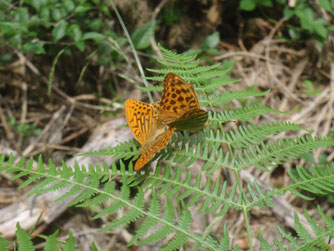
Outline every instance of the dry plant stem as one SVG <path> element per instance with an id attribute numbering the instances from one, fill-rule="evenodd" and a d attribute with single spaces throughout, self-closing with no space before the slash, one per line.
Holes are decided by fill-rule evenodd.
<path id="1" fill-rule="evenodd" d="M 15 137 L 11 127 L 10 126 L 7 122 L 6 118 L 0 103 L 0 119 L 2 123 L 4 129 L 7 136 L 7 138 L 11 146 L 12 147 L 17 151 L 19 152 L 19 150 L 15 140 Z M 0 96 L 0 101 L 2 98 L 0 94 Z"/>
<path id="2" fill-rule="evenodd" d="M 33 151 L 36 146 L 36 145 L 42 137 L 44 135 L 48 132 L 53 124 L 59 117 L 64 111 L 65 110 L 65 106 L 62 106 L 53 116 L 49 122 L 45 127 L 43 130 L 43 132 L 25 149 L 22 154 L 23 156 L 27 156 Z"/>
<path id="3" fill-rule="evenodd" d="M 330 66 L 330 86 L 327 104 L 325 106 L 322 110 L 321 116 L 318 116 L 317 127 L 320 127 L 320 123 L 323 123 L 322 130 L 320 134 L 323 137 L 327 136 L 331 130 L 331 126 L 333 126 L 334 128 L 333 116 L 334 118 L 334 63 L 332 62 Z M 323 151 L 319 149 L 314 152 L 315 159 L 318 159 Z M 330 154 L 327 159 L 329 161 L 333 158 Z M 334 156 L 334 153 L 331 154 Z"/>
<path id="4" fill-rule="evenodd" d="M 83 107 L 89 109 L 95 110 L 114 111 L 114 110 L 107 107 L 100 106 L 88 104 L 77 101 L 73 98 L 69 96 L 65 93 L 55 86 L 53 86 L 52 89 L 61 96 L 67 100 L 70 104 L 74 104 L 74 105 Z M 27 58 L 26 59 L 22 53 L 17 51 L 16 54 L 20 57 L 24 57 L 25 59 L 25 63 L 32 72 L 41 77 L 42 82 L 48 86 L 48 79 L 40 73 L 40 72 Z"/>
<path id="5" fill-rule="evenodd" d="M 144 70 L 143 69 L 138 56 L 135 49 L 130 36 L 124 23 L 113 1 L 111 0 L 109 0 L 110 3 L 119 21 L 126 36 L 128 40 L 129 44 L 131 48 L 136 61 L 138 67 L 140 72 L 145 86 L 148 87 L 148 84 L 145 78 Z M 153 99 L 151 94 L 148 90 L 147 93 L 150 103 L 153 103 Z"/>
<path id="6" fill-rule="evenodd" d="M 24 82 L 22 82 L 22 86 L 21 86 L 23 94 L 22 97 L 22 110 L 20 118 L 20 124 L 26 123 L 27 112 L 28 108 L 28 97 L 27 93 L 28 87 L 26 83 Z M 19 134 L 18 139 L 18 145 L 20 149 L 22 144 L 23 138 L 23 134 Z"/>
<path id="7" fill-rule="evenodd" d="M 31 156 L 35 156 L 43 153 L 46 151 L 51 149 L 56 150 L 67 151 L 65 152 L 71 153 L 69 152 L 79 153 L 83 152 L 81 148 L 73 147 L 69 147 L 61 145 L 50 145 L 40 144 L 36 144 L 37 147 L 39 147 L 41 148 L 37 150 L 28 154 L 27 157 Z"/>
<path id="8" fill-rule="evenodd" d="M 157 17 L 163 7 L 168 1 L 169 0 L 162 0 L 156 7 L 153 12 L 152 14 L 151 21 L 157 20 L 156 19 Z M 159 58 L 163 58 L 161 51 L 157 45 L 154 35 L 153 35 L 150 41 L 151 43 L 152 49 L 156 52 L 159 57 Z"/>
<path id="9" fill-rule="evenodd" d="M 60 144 L 63 144 L 68 142 L 76 138 L 85 133 L 91 129 L 93 128 L 90 127 L 85 127 L 79 130 L 80 131 L 75 132 L 72 134 L 68 136 L 63 139 L 62 140 Z"/>
<path id="10" fill-rule="evenodd" d="M 301 102 L 301 100 L 287 88 L 286 88 L 285 84 L 280 81 L 276 76 L 272 67 L 268 60 L 266 62 L 267 68 L 271 76 L 273 81 L 278 84 L 281 89 L 287 96 L 292 98 L 298 102 Z M 265 54 L 268 59 L 270 58 L 269 51 L 271 41 L 273 36 L 281 25 L 285 22 L 285 18 L 282 18 L 275 26 L 265 41 Z"/>
<path id="11" fill-rule="evenodd" d="M 296 85 L 298 80 L 303 72 L 308 62 L 308 57 L 305 57 L 299 62 L 293 72 L 292 76 L 288 85 L 287 88 L 290 92 L 291 94 L 295 88 Z M 284 99 L 281 104 L 279 108 L 279 110 L 284 111 L 288 110 L 288 106 L 287 108 L 288 103 L 288 99 Z"/>
<path id="12" fill-rule="evenodd" d="M 291 121 L 295 123 L 298 123 L 303 117 L 307 117 L 309 113 L 311 113 L 321 104 L 327 99 L 328 95 L 330 95 L 330 88 L 328 87 L 324 89 L 320 95 L 316 96 L 310 106 L 302 110 L 303 111 L 291 117 Z"/>
<path id="13" fill-rule="evenodd" d="M 214 60 L 219 61 L 227 58 L 240 57 L 248 57 L 255 58 L 260 60 L 268 61 L 268 59 L 270 63 L 275 63 L 275 61 L 260 54 L 255 53 L 251 52 L 239 51 L 231 51 L 222 55 L 213 57 Z"/>

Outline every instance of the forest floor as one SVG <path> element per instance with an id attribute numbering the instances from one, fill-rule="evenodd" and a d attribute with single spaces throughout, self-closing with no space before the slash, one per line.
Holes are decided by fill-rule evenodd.
<path id="1" fill-rule="evenodd" d="M 202 42 L 204 38 L 216 31 L 220 32 L 220 40 L 216 48 L 221 53 L 214 56 L 201 51 L 203 65 L 208 62 L 217 63 L 227 60 L 235 60 L 235 67 L 231 74 L 233 78 L 241 80 L 233 85 L 233 89 L 257 88 L 262 91 L 271 89 L 268 94 L 255 102 L 285 112 L 264 115 L 256 119 L 254 123 L 281 121 L 289 121 L 305 127 L 315 136 L 333 137 L 334 105 L 334 56 L 333 49 L 334 38 L 330 37 L 322 49 L 311 39 L 305 43 L 292 43 L 284 37 L 283 29 L 286 24 L 284 18 L 275 24 L 259 17 L 249 18 L 239 18 L 232 22 L 234 12 L 227 16 L 228 10 L 212 4 L 204 8 L 196 6 L 195 11 L 198 15 L 182 16 L 179 21 L 170 26 L 160 24 L 151 43 L 152 50 L 138 53 L 144 69 L 157 67 L 153 59 L 161 55 L 157 43 L 163 44 L 166 48 L 175 50 L 179 53 L 190 49 L 203 49 Z M 75 154 L 82 152 L 82 147 L 89 139 L 96 129 L 104 123 L 124 117 L 124 101 L 128 98 L 145 99 L 143 92 L 137 89 L 127 79 L 142 83 L 138 75 L 133 75 L 127 64 L 106 66 L 94 64 L 88 66 L 84 76 L 80 81 L 76 81 L 84 66 L 82 60 L 83 55 L 78 52 L 72 55 L 65 55 L 59 58 L 54 73 L 52 91 L 48 90 L 52 60 L 46 56 L 26 55 L 17 50 L 12 50 L 15 56 L 10 64 L 0 67 L 0 153 L 14 152 L 16 156 L 36 157 L 41 153 L 44 160 L 51 158 L 58 165 L 62 159 L 69 159 Z M 49 234 L 58 228 L 66 235 L 69 229 L 76 232 L 76 240 L 80 250 L 90 250 L 90 243 L 94 242 L 102 250 L 154 250 L 154 246 L 126 248 L 126 244 L 134 233 L 131 225 L 123 229 L 96 234 L 96 229 L 108 222 L 106 217 L 92 223 L 91 218 L 95 212 L 70 207 L 60 217 L 38 229 L 37 233 Z M 334 148 L 322 148 L 302 158 L 281 165 L 269 173 L 263 173 L 255 169 L 247 171 L 263 183 L 272 187 L 280 187 L 289 183 L 287 168 L 322 162 L 334 162 Z M 266 240 L 270 242 L 279 236 L 275 225 L 281 222 L 286 229 L 292 229 L 291 219 L 274 219 L 272 209 L 254 210 L 250 212 L 252 232 L 257 232 L 261 230 Z M 317 208 L 313 206 L 319 203 L 326 215 L 333 215 L 333 207 L 325 198 L 317 198 L 316 201 L 307 202 L 289 194 L 284 197 L 291 207 L 280 209 L 284 211 L 292 208 L 302 213 L 306 208 L 312 217 L 317 214 Z M 242 223 L 243 219 L 239 214 L 231 213 L 213 231 L 221 231 L 223 223 L 229 223 L 233 226 L 229 230 L 232 242 L 247 250 L 247 236 Z M 7 177 L 1 176 L 1 207 L 5 208 L 18 201 L 29 189 L 17 190 L 18 183 L 9 181 Z M 129 29 L 147 21 L 146 15 L 152 18 L 156 17 L 164 6 L 162 4 L 153 9 L 143 5 L 142 9 L 138 8 L 138 16 L 129 17 L 125 14 L 128 6 L 117 3 Z M 130 48 L 123 48 L 125 53 L 131 60 L 132 67 L 136 68 Z M 292 136 L 300 136 L 310 133 L 306 131 L 299 131 Z M 234 101 L 235 107 L 241 107 L 240 102 Z M 129 139 L 128 133 L 124 138 L 120 137 L 120 141 Z M 290 134 L 275 135 L 276 139 Z M 255 241 L 253 245 L 258 247 L 259 243 Z M 7 118 L 15 118 L 14 123 Z M 16 125 L 26 125 L 22 129 Z M 119 78 L 120 74 L 127 78 Z M 20 130 L 26 131 L 25 135 Z"/>

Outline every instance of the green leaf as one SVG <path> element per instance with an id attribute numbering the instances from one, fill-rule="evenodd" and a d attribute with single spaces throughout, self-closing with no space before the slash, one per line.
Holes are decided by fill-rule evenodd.
<path id="1" fill-rule="evenodd" d="M 240 3 L 239 8 L 242 10 L 247 11 L 251 11 L 255 10 L 256 6 L 256 4 L 254 0 L 241 0 Z"/>
<path id="2" fill-rule="evenodd" d="M 82 14 L 86 12 L 91 9 L 92 9 L 92 6 L 90 4 L 86 3 L 85 4 L 81 4 L 75 8 L 74 13 L 77 14 Z"/>
<path id="3" fill-rule="evenodd" d="M 31 3 L 34 8 L 38 11 L 40 10 L 41 5 L 42 1 L 38 0 L 32 0 Z"/>
<path id="4" fill-rule="evenodd" d="M 73 38 L 74 41 L 78 41 L 81 40 L 82 36 L 82 33 L 79 25 L 77 24 L 72 24 L 69 28 L 67 32 L 67 36 L 68 35 Z"/>
<path id="5" fill-rule="evenodd" d="M 272 7 L 272 5 L 273 5 L 271 0 L 263 0 L 259 2 L 262 3 L 260 4 L 266 7 Z"/>
<path id="6" fill-rule="evenodd" d="M 295 13 L 294 9 L 289 7 L 290 6 L 285 6 L 283 10 L 283 14 L 286 19 L 289 19 L 295 15 Z"/>
<path id="7" fill-rule="evenodd" d="M 96 42 L 100 43 L 105 41 L 106 40 L 106 36 L 100 33 L 94 32 L 88 32 L 83 35 L 82 40 L 86 40 L 91 39 L 95 41 Z"/>
<path id="8" fill-rule="evenodd" d="M 15 20 L 16 20 L 21 23 L 27 23 L 29 19 L 29 15 L 28 10 L 27 8 L 20 8 L 16 11 L 15 16 Z"/>
<path id="9" fill-rule="evenodd" d="M 326 27 L 325 26 L 327 23 L 328 22 L 324 19 L 320 18 L 316 20 L 313 23 L 315 33 L 321 37 L 321 38 L 326 39 L 327 39 L 328 35 L 328 31 Z"/>
<path id="10" fill-rule="evenodd" d="M 0 34 L 7 35 L 13 35 L 23 33 L 28 31 L 27 27 L 22 25 L 21 23 L 15 22 L 0 22 Z"/>
<path id="11" fill-rule="evenodd" d="M 319 0 L 318 4 L 327 11 L 331 13 L 332 13 L 333 16 L 334 14 L 334 2 L 332 2 L 332 4 L 328 1 L 330 0 Z"/>
<path id="12" fill-rule="evenodd" d="M 85 43 L 82 41 L 78 41 L 73 44 L 81 51 L 83 51 L 85 48 Z"/>
<path id="13" fill-rule="evenodd" d="M 292 27 L 288 29 L 288 32 L 291 38 L 297 40 L 301 38 L 301 34 L 296 28 Z"/>
<path id="14" fill-rule="evenodd" d="M 75 6 L 76 5 L 72 2 L 74 1 L 68 0 L 62 0 L 65 8 L 66 8 L 66 10 L 70 11 L 74 10 Z"/>
<path id="15" fill-rule="evenodd" d="M 220 34 L 217 30 L 217 32 L 215 32 L 205 38 L 203 46 L 209 49 L 213 49 L 214 48 L 219 44 L 220 40 Z"/>
<path id="16" fill-rule="evenodd" d="M 133 43 L 136 49 L 145 49 L 150 46 L 150 41 L 154 34 L 154 32 L 156 25 L 156 20 L 146 23 L 139 28 L 133 32 L 132 37 Z"/>
<path id="17" fill-rule="evenodd" d="M 40 54 L 44 54 L 45 52 L 44 46 L 45 42 L 33 40 L 23 44 L 22 51 L 24 53 Z"/>
<path id="18" fill-rule="evenodd" d="M 45 21 L 49 21 L 50 19 L 50 10 L 47 8 L 43 8 L 41 12 L 39 14 L 40 18 L 44 20 Z"/>
<path id="19" fill-rule="evenodd" d="M 53 9 L 52 12 L 52 16 L 54 21 L 58 21 L 61 20 L 62 16 L 62 15 L 59 9 Z"/>
<path id="20" fill-rule="evenodd" d="M 52 37 L 53 41 L 58 41 L 64 37 L 66 33 L 66 29 L 68 25 L 69 24 L 65 21 L 60 21 L 62 22 L 59 22 L 57 26 L 52 30 Z"/>

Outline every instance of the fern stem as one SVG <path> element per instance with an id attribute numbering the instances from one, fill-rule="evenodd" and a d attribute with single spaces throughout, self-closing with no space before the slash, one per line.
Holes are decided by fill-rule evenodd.
<path id="1" fill-rule="evenodd" d="M 252 242 L 250 229 L 248 216 L 247 209 L 247 208 L 244 202 L 243 203 L 243 207 L 242 205 L 244 217 L 247 231 L 249 246 L 249 250 L 252 251 L 253 251 Z M 243 198 L 245 197 L 243 196 L 242 196 Z"/>
<path id="2" fill-rule="evenodd" d="M 215 217 L 214 219 L 205 230 L 203 234 L 203 239 L 207 239 L 206 238 L 210 233 L 210 231 L 214 224 L 215 224 L 223 218 L 225 216 L 221 216 L 219 217 Z"/>
<path id="3" fill-rule="evenodd" d="M 242 205 L 243 213 L 245 221 L 246 228 L 248 237 L 249 246 L 249 250 L 252 251 L 253 251 L 252 244 L 251 234 L 250 229 L 248 216 L 247 209 L 247 203 L 245 199 L 245 195 L 246 196 L 243 192 L 242 187 L 242 182 L 240 176 L 240 170 L 238 169 L 234 169 L 235 175 L 239 189 L 239 192 L 243 194 L 242 199 Z M 233 152 L 230 144 L 227 144 L 229 151 L 231 156 L 233 156 Z"/>
<path id="4" fill-rule="evenodd" d="M 136 49 L 135 49 L 131 38 L 123 21 L 113 1 L 111 0 L 109 0 L 110 3 L 118 19 L 125 34 L 128 40 L 130 47 L 132 51 L 137 64 L 139 70 L 145 86 L 148 87 L 148 83 L 145 78 L 145 74 L 143 68 L 141 64 L 137 52 L 136 54 Z M 150 101 L 150 103 L 153 103 L 153 99 L 151 93 L 148 91 L 147 90 L 147 95 Z"/>

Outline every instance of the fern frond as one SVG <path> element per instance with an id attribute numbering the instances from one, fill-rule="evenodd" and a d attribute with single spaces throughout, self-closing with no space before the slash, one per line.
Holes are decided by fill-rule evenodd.
<path id="1" fill-rule="evenodd" d="M 156 241 L 162 240 L 166 238 L 165 237 L 173 232 L 173 230 L 168 224 L 164 224 L 166 225 L 163 225 L 151 235 L 145 239 L 138 242 L 139 245 L 146 244 Z M 174 211 L 174 207 L 169 197 L 167 200 L 166 209 L 162 218 L 164 221 L 169 222 L 173 222 L 173 221 L 175 217 Z"/>
<path id="2" fill-rule="evenodd" d="M 188 234 L 186 234 L 190 232 L 190 226 L 192 222 L 192 218 L 190 212 L 187 208 L 184 208 L 183 213 L 180 218 L 178 223 L 178 227 L 184 231 L 179 231 L 174 238 L 170 241 L 169 241 L 167 245 L 160 250 L 166 251 L 173 250 L 180 250 L 178 249 L 187 242 L 189 238 Z"/>
<path id="3" fill-rule="evenodd" d="M 227 196 L 227 182 L 221 183 L 220 179 L 217 179 L 212 186 L 211 179 L 206 179 L 204 186 L 203 183 L 202 177 L 200 173 L 197 174 L 194 182 L 192 182 L 192 173 L 188 172 L 185 178 L 181 180 L 182 168 L 177 168 L 174 176 L 172 176 L 172 169 L 170 165 L 166 165 L 164 175 L 162 177 L 161 172 L 160 165 L 158 165 L 155 171 L 155 173 L 147 177 L 145 181 L 142 185 L 143 188 L 148 187 L 153 190 L 155 190 L 160 194 L 166 194 L 167 198 L 174 196 L 179 201 L 183 201 L 187 198 L 188 202 L 187 207 L 191 206 L 199 202 L 203 197 L 204 201 L 200 209 L 201 212 L 210 213 L 216 212 L 217 215 L 222 215 L 226 213 L 228 209 L 232 206 L 238 210 L 242 209 L 242 205 L 237 202 L 240 196 L 236 196 L 236 183 Z"/>
<path id="4" fill-rule="evenodd" d="M 30 237 L 24 229 L 22 229 L 19 223 L 19 221 L 16 225 L 17 228 L 16 233 L 17 240 L 18 244 L 18 249 L 21 250 L 34 250 L 33 245 L 33 244 Z"/>
<path id="5" fill-rule="evenodd" d="M 268 171 L 267 167 L 274 167 L 289 159 L 295 159 L 302 154 L 318 148 L 334 145 L 334 139 L 320 138 L 308 136 L 304 136 L 296 138 L 296 140 L 292 139 L 284 139 L 273 142 L 269 142 L 266 144 L 263 143 L 259 146 L 253 147 L 249 147 L 241 153 L 240 152 L 235 156 L 234 156 L 232 161 L 236 168 L 240 170 L 250 166 L 254 166 L 259 169 L 264 171 Z"/>
<path id="6" fill-rule="evenodd" d="M 201 66 L 197 66 L 192 68 L 186 67 L 188 68 L 184 69 L 184 65 L 188 63 L 173 62 L 175 63 L 173 63 L 169 62 L 168 66 L 171 68 L 159 69 L 148 69 L 149 71 L 161 74 L 163 75 L 159 77 L 147 77 L 147 79 L 161 81 L 167 73 L 172 72 L 184 78 L 184 80 L 189 81 L 191 80 L 196 82 L 202 82 L 203 80 L 210 79 L 208 73 L 209 71 L 210 73 L 210 78 L 214 77 L 221 76 L 221 72 L 217 71 L 212 71 L 212 70 L 217 68 L 220 64 Z M 192 77 L 187 77 L 187 76 L 191 76 Z M 162 64 L 164 64 L 163 61 Z"/>
<path id="7" fill-rule="evenodd" d="M 141 238 L 147 233 L 149 229 L 156 225 L 158 223 L 156 219 L 152 217 L 153 218 L 148 218 L 144 220 L 136 231 L 136 235 L 133 236 L 133 237 L 128 244 L 128 246 L 130 246 L 134 244 L 136 240 L 140 239 Z M 157 198 L 157 196 L 155 190 L 152 190 L 152 197 L 148 210 L 151 214 L 157 217 L 159 217 L 161 209 L 160 205 L 160 201 Z"/>
<path id="8" fill-rule="evenodd" d="M 314 166 L 307 169 L 303 167 L 296 167 L 295 172 L 290 169 L 288 170 L 288 174 L 291 179 L 294 183 L 284 188 L 284 189 L 289 191 L 298 196 L 304 199 L 311 200 L 309 199 L 314 199 L 301 193 L 296 190 L 298 189 L 309 192 L 315 194 L 323 195 L 332 194 L 334 191 L 334 163 L 325 167 L 318 167 Z"/>
<path id="9" fill-rule="evenodd" d="M 9 242 L 1 236 L 1 233 L 0 236 L 0 250 L 7 251 L 9 251 L 9 247 L 8 246 Z"/>
<path id="10" fill-rule="evenodd" d="M 59 232 L 59 230 L 56 230 L 53 234 L 49 235 L 46 239 L 46 241 L 45 245 L 44 250 L 48 251 L 48 250 L 52 251 L 50 250 L 57 250 L 57 238 L 56 238 Z"/>
<path id="11" fill-rule="evenodd" d="M 64 246 L 64 251 L 68 251 L 77 249 L 75 247 L 75 243 L 72 232 L 70 230 L 69 234 L 69 238 L 66 242 Z"/>
<path id="12" fill-rule="evenodd" d="M 113 167 L 111 171 L 116 172 L 123 176 L 123 184 L 119 193 L 114 186 L 108 182 L 102 185 L 99 181 L 105 179 L 105 176 L 110 176 L 110 173 L 106 173 L 106 170 L 99 167 L 95 168 L 92 167 L 86 168 L 75 163 L 74 168 L 69 168 L 65 165 L 65 173 L 59 168 L 53 168 L 49 169 L 48 166 L 40 165 L 39 169 L 30 168 L 30 161 L 28 161 L 29 167 L 28 171 L 24 167 L 24 163 L 23 158 L 19 164 L 21 166 L 10 165 L 0 162 L 0 167 L 10 172 L 25 173 L 25 174 L 43 176 L 47 179 L 52 178 L 53 182 L 48 182 L 33 190 L 37 193 L 44 191 L 52 191 L 56 189 L 58 183 L 66 182 L 68 186 L 72 186 L 71 190 L 57 199 L 60 200 L 72 196 L 78 196 L 69 204 L 79 206 L 93 206 L 98 205 L 107 200 L 111 200 L 113 203 L 93 218 L 96 218 L 106 214 L 111 214 L 117 211 L 125 208 L 129 209 L 128 213 L 122 217 L 117 219 L 101 230 L 102 231 L 122 226 L 143 218 L 145 225 L 138 231 L 133 243 L 137 239 L 142 238 L 145 233 L 151 228 L 155 226 L 161 226 L 159 230 L 149 236 L 144 241 L 155 241 L 166 238 L 167 235 L 174 233 L 175 237 L 166 245 L 169 247 L 178 248 L 190 239 L 200 243 L 204 247 L 210 250 L 215 250 L 215 246 L 194 234 L 189 233 L 190 224 L 192 220 L 191 215 L 186 207 L 181 212 L 177 222 L 175 218 L 173 204 L 169 201 L 166 208 L 160 208 L 160 204 L 155 193 L 149 202 L 150 208 L 146 209 L 143 189 L 140 186 L 134 199 L 130 199 L 130 190 L 126 180 L 134 180 L 125 177 L 134 176 L 139 177 L 141 175 L 135 175 L 131 167 L 126 174 L 124 164 L 121 162 L 121 171 Z M 0 160 L 5 160 L 1 156 Z M 113 173 L 114 177 L 117 174 Z"/>
<path id="13" fill-rule="evenodd" d="M 313 250 L 315 251 L 320 250 L 330 250 L 332 249 L 328 246 L 326 244 L 328 238 L 332 238 L 334 235 L 334 228 L 333 219 L 329 218 L 330 217 L 323 218 L 326 226 L 331 226 L 326 229 L 312 219 L 305 209 L 305 217 L 312 229 L 313 235 L 300 223 L 298 216 L 296 212 L 294 212 L 295 223 L 295 227 L 298 237 L 298 238 L 286 233 L 283 229 L 278 226 L 276 226 L 281 236 L 288 241 L 288 248 L 283 248 L 283 242 L 281 241 L 275 240 L 274 243 L 280 250 L 306 250 L 304 251 Z M 268 248 L 267 250 L 273 250 L 269 243 L 263 240 L 262 236 L 260 235 L 261 246 Z M 324 215 L 320 208 L 318 208 L 319 214 Z"/>
<path id="14" fill-rule="evenodd" d="M 247 147 L 256 144 L 258 144 L 264 139 L 270 135 L 288 131 L 302 130 L 306 130 L 305 128 L 296 124 L 289 122 L 274 122 L 270 123 L 263 123 L 259 125 L 249 125 L 245 126 L 241 125 L 235 131 L 231 130 L 228 132 L 221 132 L 220 128 L 215 131 L 211 129 L 208 134 L 207 132 L 204 137 L 205 143 L 209 143 L 230 144 L 234 148 L 239 149 Z"/>
<path id="15" fill-rule="evenodd" d="M 246 97 L 255 96 L 263 96 L 269 93 L 271 91 L 269 90 L 263 92 L 250 89 L 248 90 L 236 90 L 223 92 L 218 94 L 203 98 L 201 97 L 199 101 L 200 101 L 201 105 L 206 106 L 218 106 L 220 107 L 233 100 L 237 99 L 241 99 Z"/>
<path id="16" fill-rule="evenodd" d="M 261 250 L 266 251 L 274 251 L 274 250 L 270 245 L 263 237 L 260 231 L 258 234 L 261 247 Z"/>
<path id="17" fill-rule="evenodd" d="M 272 108 L 264 106 L 260 106 L 254 105 L 255 106 L 250 106 L 239 109 L 221 112 L 210 112 L 209 110 L 209 118 L 208 118 L 214 128 L 218 123 L 224 123 L 229 121 L 238 119 L 242 121 L 249 121 L 255 117 L 261 115 L 271 112 L 278 113 L 284 113 Z"/>
<path id="18" fill-rule="evenodd" d="M 137 141 L 136 142 L 133 138 L 132 140 L 120 143 L 119 145 L 112 147 L 107 147 L 102 150 L 98 151 L 89 152 L 81 154 L 76 155 L 79 156 L 111 156 L 115 158 L 123 159 L 127 159 L 134 158 L 134 159 L 138 158 L 140 154 L 139 151 L 140 146 Z"/>
<path id="19" fill-rule="evenodd" d="M 241 81 L 241 79 L 233 79 L 228 76 L 220 75 L 220 76 L 214 79 L 209 80 L 211 81 L 202 82 L 203 84 L 199 87 L 196 88 L 196 90 L 206 93 L 211 93 L 217 90 L 218 88 Z M 229 71 L 225 72 L 228 73 L 228 72 Z"/>
<path id="20" fill-rule="evenodd" d="M 253 185 L 248 182 L 247 183 L 247 192 L 248 192 L 250 196 L 252 201 L 249 200 L 249 199 L 243 191 L 243 193 L 246 209 L 247 210 L 251 210 L 254 206 L 258 206 L 262 209 L 266 209 L 266 205 L 270 207 L 271 207 L 275 206 L 272 200 L 272 196 L 279 193 L 280 192 L 276 189 L 269 191 L 263 192 L 263 191 L 259 184 L 255 181 L 254 181 Z"/>

